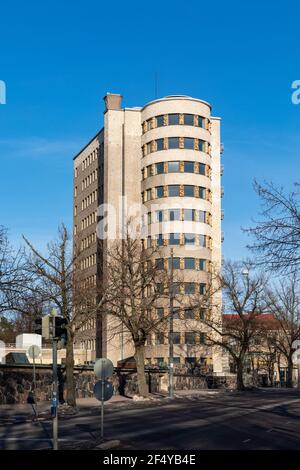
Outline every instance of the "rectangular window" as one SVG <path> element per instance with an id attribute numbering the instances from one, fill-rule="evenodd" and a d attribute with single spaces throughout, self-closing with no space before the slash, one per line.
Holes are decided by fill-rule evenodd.
<path id="1" fill-rule="evenodd" d="M 206 342 L 206 337 L 205 333 L 200 333 L 200 344 L 205 344 Z"/>
<path id="2" fill-rule="evenodd" d="M 151 127 L 151 121 L 153 120 L 150 119 L 148 120 L 147 121 L 147 131 L 151 130 L 152 125 Z"/>
<path id="3" fill-rule="evenodd" d="M 151 200 L 151 199 L 152 194 L 151 189 L 148 189 L 146 192 L 146 199 L 147 201 Z"/>
<path id="4" fill-rule="evenodd" d="M 193 197 L 194 195 L 194 186 L 190 185 L 184 185 L 184 196 L 189 197 Z"/>
<path id="5" fill-rule="evenodd" d="M 157 151 L 165 150 L 164 149 L 164 139 L 157 139 L 156 142 Z"/>
<path id="6" fill-rule="evenodd" d="M 156 211 L 156 221 L 158 222 L 162 222 L 163 220 L 163 211 L 159 210 L 161 211 Z"/>
<path id="7" fill-rule="evenodd" d="M 206 260 L 204 259 L 199 259 L 199 270 L 204 271 L 206 270 Z"/>
<path id="8" fill-rule="evenodd" d="M 206 188 L 203 187 L 199 187 L 199 197 L 202 199 L 206 199 Z"/>
<path id="9" fill-rule="evenodd" d="M 195 269 L 195 259 L 193 258 L 184 258 L 184 269 Z"/>
<path id="10" fill-rule="evenodd" d="M 187 319 L 194 319 L 195 317 L 193 309 L 185 309 L 184 312 L 184 318 Z"/>
<path id="11" fill-rule="evenodd" d="M 152 169 L 150 164 L 148 167 L 147 165 L 147 177 L 150 177 L 152 172 Z"/>
<path id="12" fill-rule="evenodd" d="M 199 246 L 204 247 L 206 247 L 206 236 L 204 235 L 199 235 Z"/>
<path id="13" fill-rule="evenodd" d="M 185 344 L 194 344 L 196 343 L 195 338 L 196 340 L 195 336 L 195 333 L 193 332 L 186 332 L 185 335 Z"/>
<path id="14" fill-rule="evenodd" d="M 187 173 L 194 173 L 194 162 L 185 161 L 184 164 L 184 172 Z"/>
<path id="15" fill-rule="evenodd" d="M 194 139 L 192 138 L 184 138 L 184 148 L 186 149 L 190 149 L 194 150 Z"/>
<path id="16" fill-rule="evenodd" d="M 180 234 L 178 233 L 172 233 L 171 232 L 169 241 L 170 245 L 179 245 L 180 243 Z"/>
<path id="17" fill-rule="evenodd" d="M 184 286 L 184 290 L 185 294 L 190 295 L 195 293 L 195 283 L 191 283 L 193 282 L 189 283 L 185 283 Z"/>
<path id="18" fill-rule="evenodd" d="M 160 320 L 161 319 L 164 317 L 164 308 L 157 308 L 156 311 L 157 316 Z"/>
<path id="19" fill-rule="evenodd" d="M 173 344 L 180 344 L 180 332 L 173 332 Z"/>
<path id="20" fill-rule="evenodd" d="M 158 116 L 156 118 L 156 126 L 158 127 L 162 127 L 164 124 L 164 116 L 162 115 Z"/>
<path id="21" fill-rule="evenodd" d="M 205 314 L 205 309 L 200 309 L 199 314 L 200 320 L 205 320 L 206 315 Z"/>
<path id="22" fill-rule="evenodd" d="M 168 193 L 169 197 L 175 197 L 179 196 L 180 192 L 180 186 L 178 185 L 169 185 L 168 188 Z"/>
<path id="23" fill-rule="evenodd" d="M 186 125 L 193 126 L 194 124 L 194 115 L 190 114 L 184 114 L 184 125 Z"/>
<path id="24" fill-rule="evenodd" d="M 163 186 L 160 186 L 156 187 L 156 197 L 159 198 L 165 197 L 164 196 L 164 188 Z"/>
<path id="25" fill-rule="evenodd" d="M 180 170 L 179 161 L 175 161 L 173 162 L 168 162 L 168 173 L 172 173 L 179 172 Z"/>
<path id="26" fill-rule="evenodd" d="M 195 210 L 193 209 L 184 209 L 184 221 L 194 221 L 195 219 Z"/>
<path id="27" fill-rule="evenodd" d="M 199 150 L 200 151 L 204 152 L 205 150 L 205 142 L 202 140 L 200 138 L 198 142 Z"/>
<path id="28" fill-rule="evenodd" d="M 199 163 L 199 174 L 204 175 L 205 175 L 205 164 Z"/>
<path id="29" fill-rule="evenodd" d="M 156 345 L 159 345 L 164 344 L 164 333 L 160 332 L 156 334 Z"/>
<path id="30" fill-rule="evenodd" d="M 147 148 L 146 154 L 152 153 L 151 152 L 151 142 L 147 143 L 146 149 Z"/>
<path id="31" fill-rule="evenodd" d="M 202 296 L 203 295 L 206 293 L 206 284 L 202 283 L 200 283 L 199 288 L 199 292 Z"/>
<path id="32" fill-rule="evenodd" d="M 151 224 L 151 213 L 150 211 L 147 215 L 147 220 L 148 224 Z"/>
<path id="33" fill-rule="evenodd" d="M 164 163 L 162 162 L 158 163 L 156 163 L 156 174 L 163 174 L 164 172 Z"/>
<path id="34" fill-rule="evenodd" d="M 199 210 L 198 213 L 198 218 L 199 222 L 205 223 L 206 221 L 206 212 L 204 211 Z"/>
<path id="35" fill-rule="evenodd" d="M 186 233 L 185 235 L 184 233 L 184 244 L 187 245 L 195 245 L 195 238 L 196 238 L 195 234 L 190 233 Z"/>
<path id="36" fill-rule="evenodd" d="M 179 114 L 169 114 L 168 117 L 168 124 L 171 125 L 178 125 L 179 123 Z"/>
<path id="37" fill-rule="evenodd" d="M 168 148 L 171 149 L 175 149 L 179 148 L 179 138 L 177 137 L 169 137 L 168 140 Z"/>
<path id="38" fill-rule="evenodd" d="M 165 269 L 164 268 L 164 259 L 162 258 L 157 259 L 155 261 L 156 265 L 156 269 L 161 270 Z"/>
<path id="39" fill-rule="evenodd" d="M 157 245 L 159 246 L 163 246 L 163 242 L 164 242 L 163 238 L 163 234 L 159 234 L 157 235 L 156 236 Z"/>
<path id="40" fill-rule="evenodd" d="M 198 116 L 198 126 L 204 128 L 204 118 L 203 118 L 200 116 Z"/>
<path id="41" fill-rule="evenodd" d="M 173 308 L 173 319 L 180 319 L 180 309 L 178 308 Z"/>
<path id="42" fill-rule="evenodd" d="M 173 258 L 173 269 L 180 269 L 180 258 L 174 257 Z M 171 258 L 169 258 L 169 269 L 171 269 L 172 265 L 171 267 L 172 262 L 171 264 Z"/>
<path id="43" fill-rule="evenodd" d="M 169 220 L 172 221 L 179 221 L 180 219 L 180 209 L 170 209 L 169 212 Z"/>

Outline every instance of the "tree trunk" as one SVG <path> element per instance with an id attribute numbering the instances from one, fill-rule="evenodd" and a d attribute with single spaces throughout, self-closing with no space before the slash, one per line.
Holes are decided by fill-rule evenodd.
<path id="1" fill-rule="evenodd" d="M 138 344 L 140 345 L 135 345 L 135 356 L 134 354 L 137 370 L 137 377 L 139 393 L 140 396 L 146 397 L 149 395 L 148 386 L 146 380 L 145 368 L 144 353 L 144 345 Z"/>
<path id="2" fill-rule="evenodd" d="M 288 358 L 287 376 L 286 386 L 289 388 L 292 388 L 293 386 L 293 363 L 292 358 L 290 355 Z"/>
<path id="3" fill-rule="evenodd" d="M 73 407 L 76 407 L 75 383 L 74 378 L 74 357 L 73 340 L 73 336 L 68 332 L 68 339 L 66 349 L 66 383 L 67 393 L 66 400 L 68 404 Z"/>
<path id="4" fill-rule="evenodd" d="M 245 388 L 243 380 L 243 375 L 244 367 L 243 360 L 239 359 L 238 361 L 237 359 L 237 390 L 241 391 L 245 390 Z"/>

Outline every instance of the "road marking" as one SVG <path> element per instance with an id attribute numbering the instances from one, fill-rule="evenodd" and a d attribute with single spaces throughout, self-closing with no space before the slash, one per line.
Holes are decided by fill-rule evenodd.
<path id="1" fill-rule="evenodd" d="M 252 440 L 250 439 L 245 439 L 245 440 L 241 442 L 246 443 Z"/>
<path id="2" fill-rule="evenodd" d="M 270 430 L 266 430 L 266 432 L 272 432 L 273 430 L 273 428 L 268 429 Z"/>

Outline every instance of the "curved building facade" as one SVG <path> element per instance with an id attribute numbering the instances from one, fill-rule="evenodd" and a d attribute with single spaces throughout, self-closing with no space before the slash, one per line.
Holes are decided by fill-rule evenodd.
<path id="1" fill-rule="evenodd" d="M 98 167 L 98 192 L 102 194 L 104 202 L 117 206 L 121 195 L 125 196 L 128 205 L 144 204 L 144 224 L 147 229 L 146 246 L 155 245 L 159 247 L 159 254 L 156 259 L 157 269 L 170 266 L 172 249 L 174 274 L 181 280 L 178 287 L 184 301 L 174 307 L 174 343 L 175 363 L 196 362 L 221 372 L 221 358 L 205 344 L 206 330 L 200 331 L 196 323 L 207 313 L 202 309 L 195 311 L 190 308 L 190 296 L 205 292 L 212 271 L 217 271 L 221 265 L 221 212 L 220 119 L 211 116 L 211 106 L 207 102 L 187 96 L 170 96 L 150 102 L 141 108 L 121 108 L 121 95 L 106 95 L 105 100 L 104 128 L 99 134 L 99 147 L 103 145 L 103 155 L 98 157 L 102 162 L 102 169 Z M 168 333 L 163 331 L 149 339 L 146 349 L 146 356 L 149 363 L 168 363 Z M 130 355 L 130 350 L 122 350 L 121 343 L 115 343 L 112 350 L 101 351 L 115 361 Z M 102 347 L 106 342 L 108 332 L 102 326 L 100 333 Z M 215 299 L 216 310 L 214 314 L 221 316 L 221 297 Z M 80 171 L 80 152 L 75 159 L 75 175 Z M 162 309 L 169 309 L 168 303 L 161 302 L 158 313 L 162 315 Z M 74 226 L 80 226 L 80 220 L 74 220 Z M 94 149 L 95 139 L 91 142 Z"/>

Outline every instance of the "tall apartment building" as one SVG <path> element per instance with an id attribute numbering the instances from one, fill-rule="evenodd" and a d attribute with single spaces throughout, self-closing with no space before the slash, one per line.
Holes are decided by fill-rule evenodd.
<path id="1" fill-rule="evenodd" d="M 160 248 L 161 258 L 156 260 L 158 267 L 170 257 L 170 247 L 174 250 L 174 269 L 181 271 L 183 281 L 180 288 L 186 298 L 197 289 L 205 289 L 211 267 L 218 270 L 221 265 L 221 213 L 220 118 L 211 116 L 211 107 L 207 102 L 187 96 L 168 96 L 135 108 L 121 108 L 122 95 L 108 93 L 105 97 L 104 128 L 74 157 L 74 245 L 80 244 L 82 249 L 80 267 L 84 276 L 95 282 L 106 261 L 106 245 L 97 244 L 97 207 L 103 203 L 110 205 L 114 214 L 108 220 L 108 231 L 116 224 L 119 229 L 120 220 L 129 214 L 131 209 L 143 205 L 145 210 L 144 220 L 150 232 L 145 244 L 155 242 Z M 216 372 L 222 372 L 220 353 L 205 345 L 205 329 L 196 335 L 194 325 L 205 312 L 195 312 L 190 310 L 187 303 L 174 308 L 174 344 L 175 362 L 194 361 L 211 364 Z M 95 357 L 109 357 L 115 362 L 132 354 L 131 345 L 125 345 L 121 338 L 109 339 L 109 323 L 97 319 L 88 323 L 76 338 L 81 347 L 94 350 Z M 156 334 L 150 338 L 146 347 L 146 357 L 149 362 L 168 362 L 168 352 L 167 335 Z M 221 318 L 221 294 L 217 294 L 215 314 Z M 167 304 L 159 308 L 169 308 Z"/>

